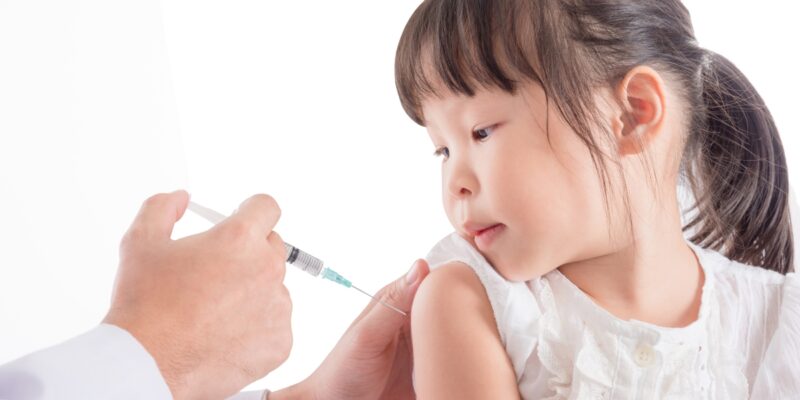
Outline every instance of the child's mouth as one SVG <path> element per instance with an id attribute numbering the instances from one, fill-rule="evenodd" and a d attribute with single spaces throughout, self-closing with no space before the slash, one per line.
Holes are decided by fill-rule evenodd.
<path id="1" fill-rule="evenodd" d="M 484 250 L 488 249 L 495 239 L 504 229 L 505 225 L 499 223 L 494 225 L 487 227 L 476 232 L 475 237 L 475 242 L 480 250 Z"/>

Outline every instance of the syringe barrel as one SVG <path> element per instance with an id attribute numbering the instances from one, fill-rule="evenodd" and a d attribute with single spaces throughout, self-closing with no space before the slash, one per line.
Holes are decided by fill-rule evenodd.
<path id="1" fill-rule="evenodd" d="M 287 253 L 287 262 L 304 271 L 316 277 L 319 276 L 323 268 L 323 261 L 285 242 L 285 246 Z"/>

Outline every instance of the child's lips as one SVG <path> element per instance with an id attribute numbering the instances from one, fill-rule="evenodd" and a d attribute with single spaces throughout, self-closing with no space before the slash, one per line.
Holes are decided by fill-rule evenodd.
<path id="1" fill-rule="evenodd" d="M 474 241 L 479 250 L 484 251 L 488 251 L 494 242 L 498 235 L 499 235 L 504 231 L 505 225 L 501 224 L 495 224 L 478 231 L 474 237 Z"/>
<path id="2" fill-rule="evenodd" d="M 464 224 L 464 230 L 471 236 L 477 238 L 496 229 L 504 225 L 500 223 L 484 224 L 480 224 L 468 222 Z"/>
<path id="3" fill-rule="evenodd" d="M 481 224 L 470 222 L 466 222 L 462 225 L 465 232 L 470 236 L 474 237 L 483 230 L 484 230 L 494 224 Z"/>

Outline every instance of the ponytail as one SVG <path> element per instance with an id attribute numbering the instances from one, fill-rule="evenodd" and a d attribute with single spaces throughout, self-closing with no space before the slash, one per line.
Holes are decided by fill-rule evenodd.
<path id="1" fill-rule="evenodd" d="M 789 184 L 785 156 L 779 135 L 772 117 L 763 100 L 742 72 L 723 56 L 707 51 L 700 75 L 700 109 L 687 143 L 683 161 L 687 179 L 695 195 L 695 215 L 683 229 L 695 231 L 690 240 L 700 246 L 716 250 L 733 260 L 786 274 L 794 270 L 793 263 L 794 248 L 789 209 Z"/>

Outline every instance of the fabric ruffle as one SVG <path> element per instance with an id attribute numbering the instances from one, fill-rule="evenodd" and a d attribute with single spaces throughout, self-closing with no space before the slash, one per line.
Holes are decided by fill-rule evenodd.
<path id="1" fill-rule="evenodd" d="M 719 304 L 714 292 L 713 271 L 706 269 L 707 282 L 703 287 L 701 313 L 695 322 L 684 328 L 661 328 L 639 321 L 623 321 L 604 310 L 557 270 L 528 285 L 540 301 L 540 326 L 537 354 L 543 368 L 548 373 L 547 388 L 551 395 L 545 399 L 610 399 L 614 390 L 626 385 L 633 386 L 640 368 L 631 357 L 623 356 L 640 344 L 656 347 L 660 341 L 673 342 L 668 360 L 658 355 L 661 376 L 660 391 L 668 398 L 748 399 L 748 384 L 742 369 L 744 361 L 741 351 L 736 351 L 734 341 L 726 338 L 719 317 Z M 708 255 L 701 249 L 695 249 L 702 265 Z M 713 387 L 703 380 L 703 374 L 710 374 L 714 383 Z M 710 345 L 707 338 L 724 338 Z"/>
<path id="2" fill-rule="evenodd" d="M 762 363 L 754 382 L 751 394 L 752 398 L 790 398 L 795 399 L 800 398 L 800 278 L 795 272 L 786 275 L 782 290 L 782 295 L 779 324 L 768 347 Z"/>

